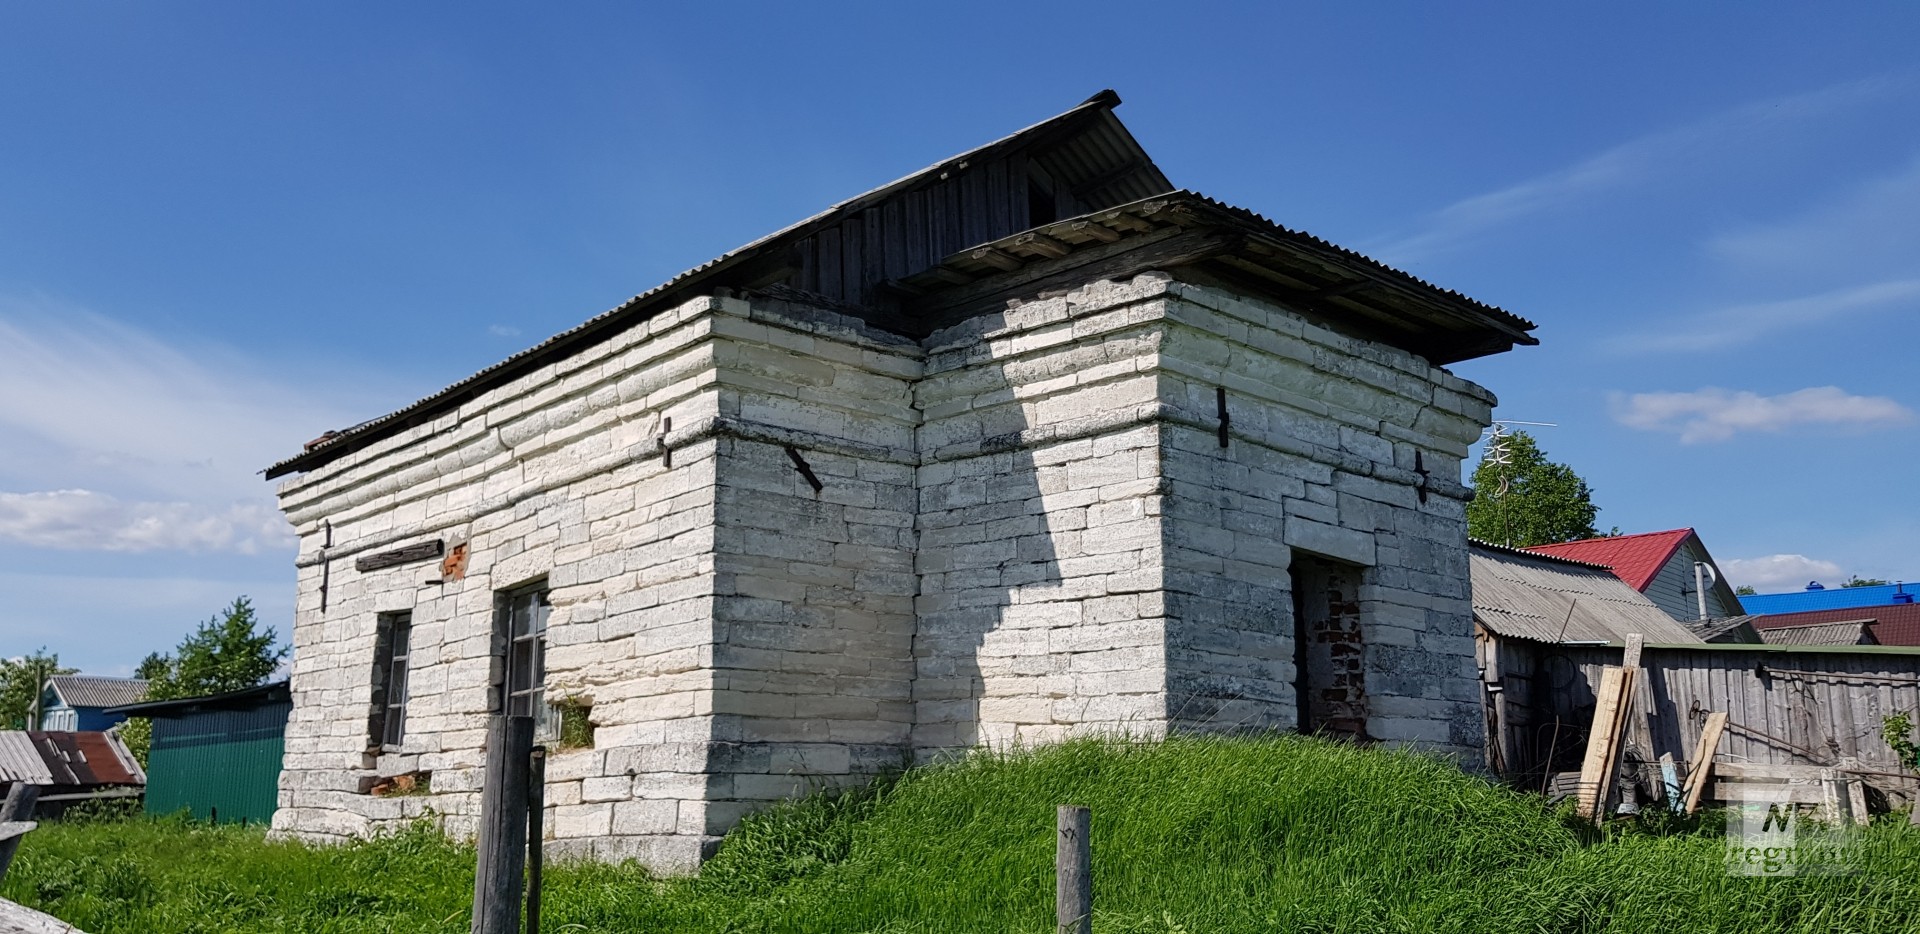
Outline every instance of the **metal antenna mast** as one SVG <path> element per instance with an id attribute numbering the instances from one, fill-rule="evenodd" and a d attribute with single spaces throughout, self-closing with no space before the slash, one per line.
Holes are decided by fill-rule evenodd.
<path id="1" fill-rule="evenodd" d="M 1490 463 L 1498 467 L 1499 487 L 1490 495 L 1499 505 L 1504 546 L 1512 548 L 1511 519 L 1505 498 L 1510 488 L 1511 450 L 1508 443 L 1511 436 L 1508 426 L 1521 425 L 1548 427 L 1558 427 L 1556 423 L 1513 420 L 1495 420 L 1486 431 L 1488 442 L 1483 454 L 1483 463 Z"/>

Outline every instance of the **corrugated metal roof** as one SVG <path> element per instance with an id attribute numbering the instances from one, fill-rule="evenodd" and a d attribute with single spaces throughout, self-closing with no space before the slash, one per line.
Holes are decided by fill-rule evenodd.
<path id="1" fill-rule="evenodd" d="M 1606 569 L 1470 543 L 1473 610 L 1477 622 L 1499 636 L 1545 642 L 1623 642 L 1629 634 L 1639 633 L 1650 644 L 1703 644 L 1703 640 Z"/>
<path id="2" fill-rule="evenodd" d="M 143 679 L 74 675 L 49 677 L 48 685 L 65 705 L 72 707 L 110 707 L 140 702 L 145 699 L 149 683 Z"/>
<path id="3" fill-rule="evenodd" d="M 1690 527 L 1674 530 L 1597 538 L 1528 548 L 1532 552 L 1585 561 L 1609 567 L 1623 580 L 1638 591 L 1644 591 L 1680 547 L 1696 533 Z"/>
<path id="4" fill-rule="evenodd" d="M 0 731 L 0 781 L 21 781 L 47 786 L 135 785 L 145 783 L 144 775 L 116 733 L 96 731 L 70 732 L 62 731 Z"/>
<path id="5" fill-rule="evenodd" d="M 1848 588 L 1844 587 L 1830 587 L 1822 590 L 1750 595 L 1740 597 L 1742 604 L 1749 612 L 1766 615 L 1866 607 L 1873 607 L 1916 604 L 1899 602 L 1897 598 L 1904 595 L 1920 601 L 1920 584 L 1910 583 L 1891 584 Z"/>
<path id="6" fill-rule="evenodd" d="M 1762 640 L 1768 644 L 1791 645 L 1845 645 L 1876 644 L 1870 629 L 1872 620 L 1859 619 L 1786 626 L 1775 626 L 1759 630 Z"/>
<path id="7" fill-rule="evenodd" d="M 1760 615 L 1754 618 L 1755 627 L 1762 630 L 1784 626 L 1871 619 L 1870 631 L 1879 644 L 1885 646 L 1920 646 L 1920 605 L 1898 604 L 1865 608 L 1847 608 L 1796 613 Z"/>
<path id="8" fill-rule="evenodd" d="M 0 731 L 0 781 L 48 785 L 53 784 L 53 776 L 39 750 L 26 731 Z"/>

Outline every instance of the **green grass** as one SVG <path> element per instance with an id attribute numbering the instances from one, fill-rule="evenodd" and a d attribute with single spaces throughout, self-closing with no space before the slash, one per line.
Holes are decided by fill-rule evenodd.
<path id="1" fill-rule="evenodd" d="M 1088 804 L 1094 812 L 1096 930 L 1103 934 L 1233 932 L 1647 932 L 1920 931 L 1920 834 L 1893 820 L 1862 832 L 1860 871 L 1850 875 L 1763 879 L 1730 877 L 1720 864 L 1724 838 L 1710 827 L 1618 832 L 1588 842 L 1536 797 L 1515 794 L 1428 759 L 1288 737 L 1126 745 L 1085 742 L 916 770 L 887 785 L 836 797 L 819 796 L 754 817 L 736 831 L 698 879 L 659 881 L 632 867 L 554 865 L 547 876 L 546 932 L 1050 932 L 1054 809 L 1060 803 Z M 30 835 L 3 887 L 5 896 L 59 916 L 94 934 L 201 932 L 465 932 L 473 852 L 424 827 L 365 843 L 330 848 L 264 840 L 258 830 L 137 821 L 49 824 Z"/>

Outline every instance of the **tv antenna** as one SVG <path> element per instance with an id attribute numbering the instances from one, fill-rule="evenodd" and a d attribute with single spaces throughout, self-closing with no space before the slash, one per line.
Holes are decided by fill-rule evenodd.
<path id="1" fill-rule="evenodd" d="M 1507 547 L 1512 547 L 1511 521 L 1505 498 L 1511 487 L 1511 449 L 1509 445 L 1512 434 L 1509 426 L 1518 425 L 1545 427 L 1559 427 L 1557 423 L 1504 419 L 1493 421 L 1490 427 L 1482 433 L 1488 441 L 1483 453 L 1483 464 L 1493 464 L 1498 468 L 1499 484 L 1489 496 L 1499 504 L 1503 535 L 1503 544 Z"/>

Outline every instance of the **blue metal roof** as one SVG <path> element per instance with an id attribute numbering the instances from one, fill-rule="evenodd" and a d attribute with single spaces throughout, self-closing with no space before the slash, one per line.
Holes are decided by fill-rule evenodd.
<path id="1" fill-rule="evenodd" d="M 1920 602 L 1920 583 L 1909 583 L 1846 588 L 1836 586 L 1821 590 L 1740 596 L 1740 603 L 1747 613 L 1755 615 L 1766 615 L 1809 611 L 1892 605 L 1896 603 L 1896 594 L 1903 593 L 1912 597 L 1914 602 Z"/>

